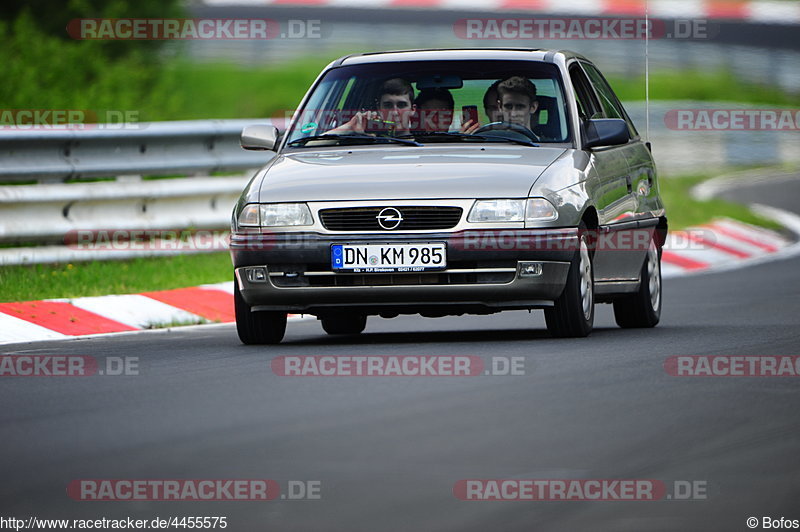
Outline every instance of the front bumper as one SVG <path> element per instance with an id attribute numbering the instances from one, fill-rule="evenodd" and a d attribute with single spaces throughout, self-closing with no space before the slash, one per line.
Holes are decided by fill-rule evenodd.
<path id="1" fill-rule="evenodd" d="M 244 300 L 255 310 L 275 310 L 316 314 L 345 307 L 372 314 L 430 312 L 491 312 L 500 310 L 548 307 L 563 291 L 570 263 L 578 243 L 577 229 L 566 229 L 467 231 L 455 233 L 395 234 L 245 233 L 233 234 L 231 250 L 238 285 Z M 447 243 L 447 270 L 419 273 L 364 274 L 334 273 L 330 266 L 330 245 L 339 243 L 388 243 L 435 242 Z M 247 272 L 254 267 L 265 273 L 256 281 Z"/>

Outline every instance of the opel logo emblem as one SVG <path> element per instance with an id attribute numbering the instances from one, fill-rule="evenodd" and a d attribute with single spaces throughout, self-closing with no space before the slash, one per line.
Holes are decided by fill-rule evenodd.
<path id="1" fill-rule="evenodd" d="M 396 208 L 384 208 L 376 217 L 380 226 L 384 229 L 389 230 L 396 229 L 403 220 L 402 214 Z"/>

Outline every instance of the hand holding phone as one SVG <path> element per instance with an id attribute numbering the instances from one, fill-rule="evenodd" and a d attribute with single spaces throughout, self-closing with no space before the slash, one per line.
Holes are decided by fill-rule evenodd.
<path id="1" fill-rule="evenodd" d="M 476 105 L 463 105 L 462 108 L 462 124 L 466 124 L 468 121 L 472 121 L 473 125 L 478 123 L 478 109 Z"/>
<path id="2" fill-rule="evenodd" d="M 471 134 L 480 127 L 478 116 L 478 108 L 474 105 L 466 105 L 462 107 L 462 119 L 460 132 Z"/>

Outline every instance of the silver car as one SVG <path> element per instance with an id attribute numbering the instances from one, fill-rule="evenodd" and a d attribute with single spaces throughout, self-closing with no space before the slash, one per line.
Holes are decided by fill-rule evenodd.
<path id="1" fill-rule="evenodd" d="M 589 60 L 572 52 L 512 49 L 455 49 L 406 51 L 350 55 L 334 61 L 323 70 L 302 101 L 283 136 L 272 126 L 253 125 L 242 132 L 243 148 L 277 151 L 277 155 L 252 178 L 233 211 L 231 249 L 235 273 L 235 307 L 238 335 L 244 344 L 275 344 L 283 339 L 288 313 L 316 315 L 328 334 L 357 334 L 364 330 L 368 316 L 489 314 L 504 310 L 544 309 L 548 330 L 556 337 L 584 337 L 592 331 L 595 303 L 612 303 L 616 320 L 621 327 L 653 327 L 661 314 L 661 249 L 668 228 L 651 152 L 605 79 Z"/>

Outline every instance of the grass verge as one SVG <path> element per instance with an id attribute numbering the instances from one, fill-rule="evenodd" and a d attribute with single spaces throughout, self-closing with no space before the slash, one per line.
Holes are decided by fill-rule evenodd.
<path id="1" fill-rule="evenodd" d="M 705 175 L 689 175 L 659 179 L 660 193 L 666 207 L 670 230 L 677 230 L 706 223 L 717 217 L 728 217 L 748 223 L 772 229 L 780 229 L 780 225 L 773 221 L 753 213 L 749 208 L 743 205 L 716 198 L 704 201 L 695 200 L 691 195 L 691 188 L 713 176 Z"/>
<path id="2" fill-rule="evenodd" d="M 168 289 L 232 280 L 232 269 L 229 253 L 222 252 L 209 254 L 176 256 L 160 258 L 145 258 L 122 261 L 0 267 L 0 302 L 121 294 Z M 728 217 L 768 228 L 778 229 L 779 225 L 753 213 L 745 206 L 718 199 L 698 201 L 691 197 L 690 192 L 693 187 L 712 176 L 704 175 L 679 176 L 660 180 L 660 190 L 666 206 L 671 230 L 677 230 L 709 222 L 716 217 Z"/>
<path id="3" fill-rule="evenodd" d="M 0 267 L 0 298 L 1 302 L 121 294 L 186 287 L 232 280 L 232 269 L 230 255 L 226 252 L 205 254 L 147 258 L 120 261 L 92 262 L 79 262 L 67 264 L 6 266 Z"/>
<path id="4" fill-rule="evenodd" d="M 731 71 L 722 70 L 702 72 L 694 71 L 668 72 L 653 72 L 650 77 L 650 100 L 672 100 L 717 101 L 747 103 L 759 105 L 794 106 L 800 104 L 800 93 L 789 93 L 773 86 L 746 82 L 738 79 Z M 645 100 L 645 80 L 642 76 L 633 78 L 609 77 L 609 82 L 622 103 Z"/>

